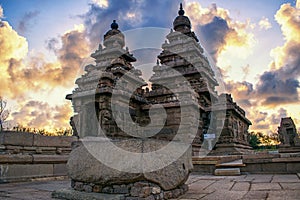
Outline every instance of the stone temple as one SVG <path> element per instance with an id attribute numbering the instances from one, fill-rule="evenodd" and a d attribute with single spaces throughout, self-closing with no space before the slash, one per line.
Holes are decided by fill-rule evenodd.
<path id="1" fill-rule="evenodd" d="M 162 51 L 157 57 L 157 62 L 153 69 L 153 74 L 150 79 L 151 89 L 147 88 L 148 84 L 143 80 L 141 71 L 133 66 L 136 59 L 125 45 L 125 35 L 118 29 L 118 25 L 114 19 L 109 31 L 105 34 L 103 44 L 90 56 L 95 59 L 95 64 L 85 66 L 85 74 L 76 80 L 77 88 L 65 98 L 72 101 L 75 115 L 70 119 L 73 129 L 80 139 L 74 146 L 68 162 L 69 175 L 72 180 L 72 188 L 78 191 L 117 194 L 123 194 L 125 199 L 143 198 L 148 199 L 165 199 L 174 198 L 186 192 L 187 188 L 185 183 L 192 168 L 192 155 L 200 156 L 208 154 L 217 155 L 242 154 L 251 151 L 248 141 L 249 137 L 248 129 L 251 123 L 245 116 L 245 111 L 234 102 L 230 94 L 218 94 L 215 88 L 219 85 L 213 70 L 195 33 L 191 30 L 192 26 L 181 5 L 178 14 L 173 23 L 173 27 L 162 45 Z"/>
<path id="2" fill-rule="evenodd" d="M 291 117 L 285 117 L 287 118 L 282 118 L 281 121 L 280 125 L 278 128 L 278 133 L 281 144 L 279 146 L 279 152 L 286 153 L 299 152 L 300 150 L 300 138 L 299 138 L 295 124 Z"/>

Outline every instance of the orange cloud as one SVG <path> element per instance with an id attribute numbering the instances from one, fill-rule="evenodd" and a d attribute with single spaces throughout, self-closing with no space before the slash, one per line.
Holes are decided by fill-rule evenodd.
<path id="1" fill-rule="evenodd" d="M 279 10 L 277 12 L 275 16 L 276 21 L 278 22 L 281 27 L 282 32 L 286 41 L 286 43 L 282 46 L 276 48 L 272 50 L 271 55 L 274 59 L 274 60 L 271 64 L 271 69 L 279 69 L 292 62 L 296 61 L 300 58 L 296 55 L 290 53 L 294 53 L 299 55 L 299 50 L 295 53 L 293 49 L 298 50 L 294 47 L 299 47 L 300 45 L 300 8 L 295 8 L 293 7 L 289 4 L 283 4 Z"/>
<path id="2" fill-rule="evenodd" d="M 252 25 L 249 21 L 243 22 L 238 21 L 234 20 L 230 17 L 230 12 L 226 9 L 217 7 L 216 4 L 212 4 L 209 8 L 203 8 L 200 3 L 196 2 L 192 2 L 187 4 L 187 12 L 195 28 L 198 26 L 206 28 L 210 28 L 209 33 L 216 33 L 216 38 L 212 39 L 214 44 L 210 53 L 213 54 L 215 60 L 220 67 L 225 67 L 224 63 L 226 63 L 227 54 L 231 54 L 235 56 L 239 56 L 243 58 L 247 56 L 253 52 L 251 50 L 255 43 L 254 35 L 247 30 L 252 29 Z M 208 38 L 203 38 L 204 42 L 210 39 Z M 211 46 L 212 42 L 208 42 L 210 43 L 205 46 Z M 208 37 L 212 37 L 212 35 L 208 34 Z M 204 35 L 200 33 L 200 36 Z"/>
<path id="3" fill-rule="evenodd" d="M 248 118 L 254 123 L 250 128 L 255 131 L 259 131 L 267 133 L 276 131 L 282 117 L 292 116 L 295 122 L 299 122 L 298 115 L 299 94 L 300 58 L 299 50 L 300 48 L 300 9 L 292 7 L 290 4 L 283 4 L 277 12 L 275 18 L 280 26 L 285 39 L 285 43 L 271 51 L 271 56 L 274 58 L 270 65 L 270 70 L 265 72 L 259 77 L 259 81 L 253 86 L 253 91 L 249 90 L 248 84 L 238 82 L 230 81 L 226 84 L 238 103 L 248 102 L 246 101 L 249 100 L 251 104 L 246 108 Z M 284 104 L 285 108 L 281 108 Z"/>
<path id="4" fill-rule="evenodd" d="M 284 35 L 285 41 L 284 45 L 276 48 L 271 51 L 271 56 L 275 59 L 271 62 L 270 67 L 271 69 L 260 76 L 259 81 L 257 85 L 257 93 L 263 100 L 262 104 L 274 107 L 276 107 L 281 104 L 299 104 L 299 92 L 300 85 L 299 81 L 300 71 L 300 56 L 299 52 L 300 46 L 300 9 L 292 7 L 290 4 L 283 4 L 277 12 L 275 18 L 281 27 L 282 34 Z"/>
<path id="5" fill-rule="evenodd" d="M 72 30 L 68 31 L 60 37 L 62 46 L 55 51 L 57 59 L 53 62 L 47 62 L 43 53 L 37 53 L 33 56 L 28 54 L 28 44 L 26 38 L 21 36 L 5 21 L 0 21 L 0 72 L 1 76 L 0 95 L 8 99 L 8 105 L 11 98 L 19 105 L 14 105 L 14 109 L 10 117 L 10 121 L 14 124 L 19 123 L 30 127 L 51 129 L 69 126 L 69 118 L 72 114 L 72 110 L 70 104 L 58 105 L 56 106 L 50 102 L 46 102 L 49 98 L 44 101 L 36 100 L 30 100 L 33 98 L 37 99 L 41 92 L 49 96 L 55 96 L 54 92 L 60 91 L 56 96 L 61 95 L 63 100 L 65 94 L 61 94 L 62 90 L 53 90 L 56 88 L 63 88 L 67 91 L 73 88 L 75 79 L 81 69 L 81 65 L 88 56 L 90 52 L 89 42 L 85 37 L 83 25 L 76 27 Z"/>
<path id="6" fill-rule="evenodd" d="M 0 47 L 0 69 L 1 79 L 0 92 L 0 96 L 9 97 L 13 97 L 15 96 L 15 92 L 21 92 L 20 90 L 14 87 L 15 84 L 11 78 L 8 70 L 12 60 L 16 63 L 21 63 L 24 58 L 26 57 L 28 50 L 28 44 L 25 38 L 21 36 L 14 30 L 12 28 L 6 21 L 0 21 L 0 42 L 1 40 Z"/>
<path id="7" fill-rule="evenodd" d="M 13 118 L 13 124 L 19 124 L 23 126 L 28 127 L 39 129 L 45 129 L 49 131 L 54 131 L 54 129 L 64 128 L 68 127 L 69 119 L 72 114 L 72 109 L 69 103 L 61 105 L 55 106 L 51 106 L 46 102 L 36 101 L 30 100 L 22 104 L 19 110 L 11 113 L 11 117 Z"/>
<path id="8" fill-rule="evenodd" d="M 82 30 L 72 30 L 67 32 L 61 37 L 62 47 L 57 50 L 57 62 L 46 62 L 43 54 L 37 54 L 34 56 L 27 56 L 28 46 L 26 39 L 18 34 L 7 22 L 1 22 L 2 26 L 0 28 L 0 40 L 3 41 L 0 45 L 1 76 L 2 82 L 0 90 L 0 95 L 10 98 L 19 98 L 21 97 L 30 91 L 35 92 L 42 90 L 50 90 L 57 86 L 64 87 L 68 87 L 72 86 L 83 61 L 88 55 L 90 51 L 88 42 L 87 41 Z"/>

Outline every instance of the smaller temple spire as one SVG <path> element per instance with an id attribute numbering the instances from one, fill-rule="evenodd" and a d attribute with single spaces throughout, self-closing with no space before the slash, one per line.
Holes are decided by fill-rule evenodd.
<path id="1" fill-rule="evenodd" d="M 118 28 L 118 23 L 117 25 L 116 20 L 113 20 L 113 23 L 111 25 L 111 29 L 113 29 L 117 30 Z"/>
<path id="2" fill-rule="evenodd" d="M 185 14 L 185 10 L 184 12 L 182 3 L 180 3 L 180 10 L 178 12 L 179 15 L 182 16 Z"/>

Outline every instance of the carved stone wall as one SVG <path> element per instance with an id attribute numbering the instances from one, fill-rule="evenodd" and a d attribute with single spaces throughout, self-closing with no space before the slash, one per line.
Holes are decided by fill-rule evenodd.
<path id="1" fill-rule="evenodd" d="M 67 174 L 66 164 L 71 150 L 71 143 L 77 140 L 77 137 L 61 136 L 44 136 L 36 134 L 20 132 L 14 132 L 7 131 L 0 133 L 0 183 L 3 182 L 19 181 L 30 180 L 36 178 L 51 177 L 66 176 Z"/>

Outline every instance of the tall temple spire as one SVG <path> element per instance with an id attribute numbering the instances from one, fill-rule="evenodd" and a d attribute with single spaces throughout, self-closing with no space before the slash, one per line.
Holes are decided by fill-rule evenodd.
<path id="1" fill-rule="evenodd" d="M 182 3 L 180 3 L 180 10 L 178 12 L 179 15 L 182 16 L 185 14 L 185 10 L 184 12 Z"/>
<path id="2" fill-rule="evenodd" d="M 115 20 L 114 19 L 111 25 L 111 30 L 105 33 L 104 38 L 104 46 L 108 47 L 112 47 L 114 43 L 120 45 L 121 48 L 123 48 L 125 44 L 125 41 L 123 33 L 119 30 L 118 29 L 119 27 Z"/>
<path id="3" fill-rule="evenodd" d="M 191 31 L 191 23 L 188 17 L 183 15 L 185 14 L 185 11 L 183 10 L 183 6 L 182 3 L 180 3 L 180 7 L 178 12 L 178 16 L 175 19 L 173 23 L 173 26 L 174 30 L 180 32 L 193 38 L 198 42 L 199 41 L 196 36 L 194 32 Z"/>
<path id="4" fill-rule="evenodd" d="M 111 25 L 111 29 L 116 29 L 114 30 L 118 29 L 118 23 L 117 25 L 116 20 L 113 20 L 113 23 Z"/>

